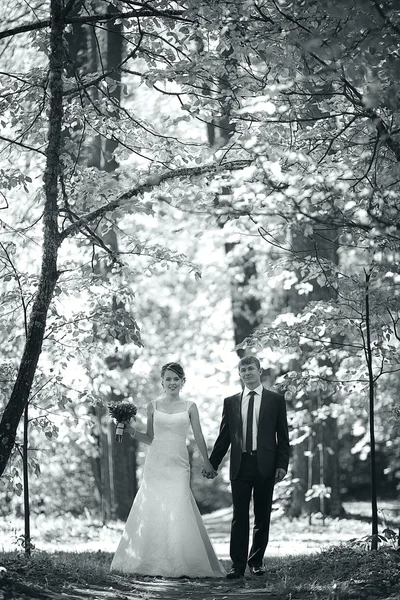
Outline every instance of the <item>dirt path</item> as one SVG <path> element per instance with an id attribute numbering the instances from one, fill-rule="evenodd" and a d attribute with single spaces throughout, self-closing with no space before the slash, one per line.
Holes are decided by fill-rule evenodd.
<path id="1" fill-rule="evenodd" d="M 129 580 L 122 578 L 117 578 L 115 587 L 104 588 L 95 586 L 64 589 L 62 593 L 55 592 L 14 582 L 1 581 L 0 586 L 0 600 L 154 600 L 251 600 L 261 598 L 268 598 L 272 600 L 279 597 L 267 592 L 265 578 L 246 578 L 237 582 L 229 582 L 225 579 L 215 580 L 199 580 L 148 578 Z"/>
<path id="2" fill-rule="evenodd" d="M 246 580 L 239 582 L 228 583 L 210 580 L 200 581 L 152 579 L 148 581 L 140 581 L 133 583 L 131 590 L 127 590 L 125 585 L 123 590 L 84 590 L 80 590 L 76 598 L 82 600 L 109 600 L 113 599 L 136 600 L 225 600 L 231 599 L 242 600 L 250 600 L 258 598 L 275 597 L 266 595 L 265 582 Z M 74 590 L 75 595 L 78 590 Z"/>

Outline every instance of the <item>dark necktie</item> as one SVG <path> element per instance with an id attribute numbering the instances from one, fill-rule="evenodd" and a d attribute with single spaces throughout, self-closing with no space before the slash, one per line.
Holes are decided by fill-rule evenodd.
<path id="1" fill-rule="evenodd" d="M 249 400 L 247 416 L 246 433 L 246 444 L 245 451 L 251 453 L 253 449 L 253 422 L 254 404 L 254 400 L 255 392 L 251 391 L 249 394 Z"/>

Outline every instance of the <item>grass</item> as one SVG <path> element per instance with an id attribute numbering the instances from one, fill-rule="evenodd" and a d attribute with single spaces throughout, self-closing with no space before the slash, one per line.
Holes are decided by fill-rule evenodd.
<path id="1" fill-rule="evenodd" d="M 369 534 L 368 506 L 360 505 L 347 507 L 347 518 L 341 520 L 327 519 L 324 527 L 316 516 L 310 525 L 307 518 L 290 521 L 277 513 L 273 515 L 271 531 L 272 540 L 266 554 L 267 576 L 262 578 L 247 577 L 238 583 L 225 580 L 169 580 L 111 574 L 109 569 L 113 554 L 123 527 L 122 523 L 111 523 L 106 526 L 94 519 L 79 519 L 68 516 L 53 518 L 39 516 L 34 519 L 33 536 L 36 547 L 30 559 L 24 555 L 20 546 L 12 544 L 23 531 L 22 522 L 10 519 L 0 524 L 0 540 L 8 540 L 0 554 L 0 598 L 74 600 L 78 598 L 110 600 L 121 598 L 128 600 L 222 600 L 227 597 L 239 600 L 257 599 L 290 600 L 400 600 L 400 551 L 388 545 L 373 553 L 354 544 L 344 543 L 351 538 L 362 538 Z M 221 510 L 205 517 L 205 523 L 214 542 L 222 548 L 228 548 L 230 512 Z M 398 503 L 385 509 L 387 521 L 397 530 L 400 516 Z M 230 560 L 222 560 L 225 567 L 229 568 Z M 224 549 L 220 557 L 227 559 L 227 553 Z"/>
<path id="2" fill-rule="evenodd" d="M 382 549 L 377 552 L 371 552 L 346 546 L 337 546 L 306 558 L 302 557 L 292 558 L 288 561 L 281 559 L 281 564 L 272 569 L 268 578 L 267 589 L 277 594 L 282 598 L 304 596 L 322 598 L 348 599 L 353 598 L 387 598 L 392 594 L 399 592 L 400 570 L 400 553 L 390 549 Z"/>
<path id="3" fill-rule="evenodd" d="M 154 578 L 118 576 L 109 572 L 112 553 L 73 553 L 59 552 L 50 554 L 42 552 L 34 554 L 31 559 L 15 552 L 1 554 L 0 563 L 7 571 L 0 583 L 0 590 L 12 586 L 14 590 L 32 590 L 32 598 L 36 590 L 52 590 L 63 594 L 65 599 L 76 590 L 92 590 L 91 598 L 97 597 L 98 589 L 103 588 L 102 598 L 115 598 L 117 592 L 128 598 L 160 597 L 181 600 L 186 597 L 194 599 L 207 598 L 222 599 L 229 594 L 239 599 L 260 596 L 277 600 L 299 600 L 306 598 L 317 600 L 373 600 L 393 598 L 400 598 L 400 552 L 386 548 L 373 553 L 346 546 L 338 546 L 312 555 L 271 559 L 268 564 L 268 575 L 264 578 L 246 577 L 245 581 L 231 582 L 224 580 L 177 580 L 173 582 Z"/>
<path id="4" fill-rule="evenodd" d="M 16 552 L 0 554 L 0 565 L 6 568 L 8 576 L 15 581 L 20 581 L 24 583 L 60 591 L 65 587 L 87 585 L 110 586 L 115 579 L 109 572 L 112 557 L 112 553 L 94 552 L 75 553 L 69 552 L 46 553 L 46 552 L 33 553 L 30 559 L 23 554 Z"/>

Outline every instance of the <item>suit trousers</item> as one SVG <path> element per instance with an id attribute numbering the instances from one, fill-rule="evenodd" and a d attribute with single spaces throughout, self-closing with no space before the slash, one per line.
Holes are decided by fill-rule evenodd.
<path id="1" fill-rule="evenodd" d="M 243 453 L 240 467 L 237 477 L 231 481 L 233 508 L 233 515 L 231 531 L 230 553 L 233 567 L 244 574 L 247 562 L 251 566 L 261 566 L 268 542 L 274 483 L 274 478 L 265 478 L 259 472 L 256 454 Z M 254 523 L 252 545 L 248 554 L 250 527 L 250 501 L 253 493 L 254 517 Z"/>

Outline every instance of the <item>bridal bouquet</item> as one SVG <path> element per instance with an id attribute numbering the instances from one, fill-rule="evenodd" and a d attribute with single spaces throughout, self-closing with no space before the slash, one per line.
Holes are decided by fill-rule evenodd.
<path id="1" fill-rule="evenodd" d="M 131 419 L 136 420 L 137 407 L 129 400 L 125 400 L 121 401 L 115 401 L 108 404 L 109 413 L 116 423 L 116 442 L 122 442 L 123 430 L 126 422 L 130 423 Z"/>

